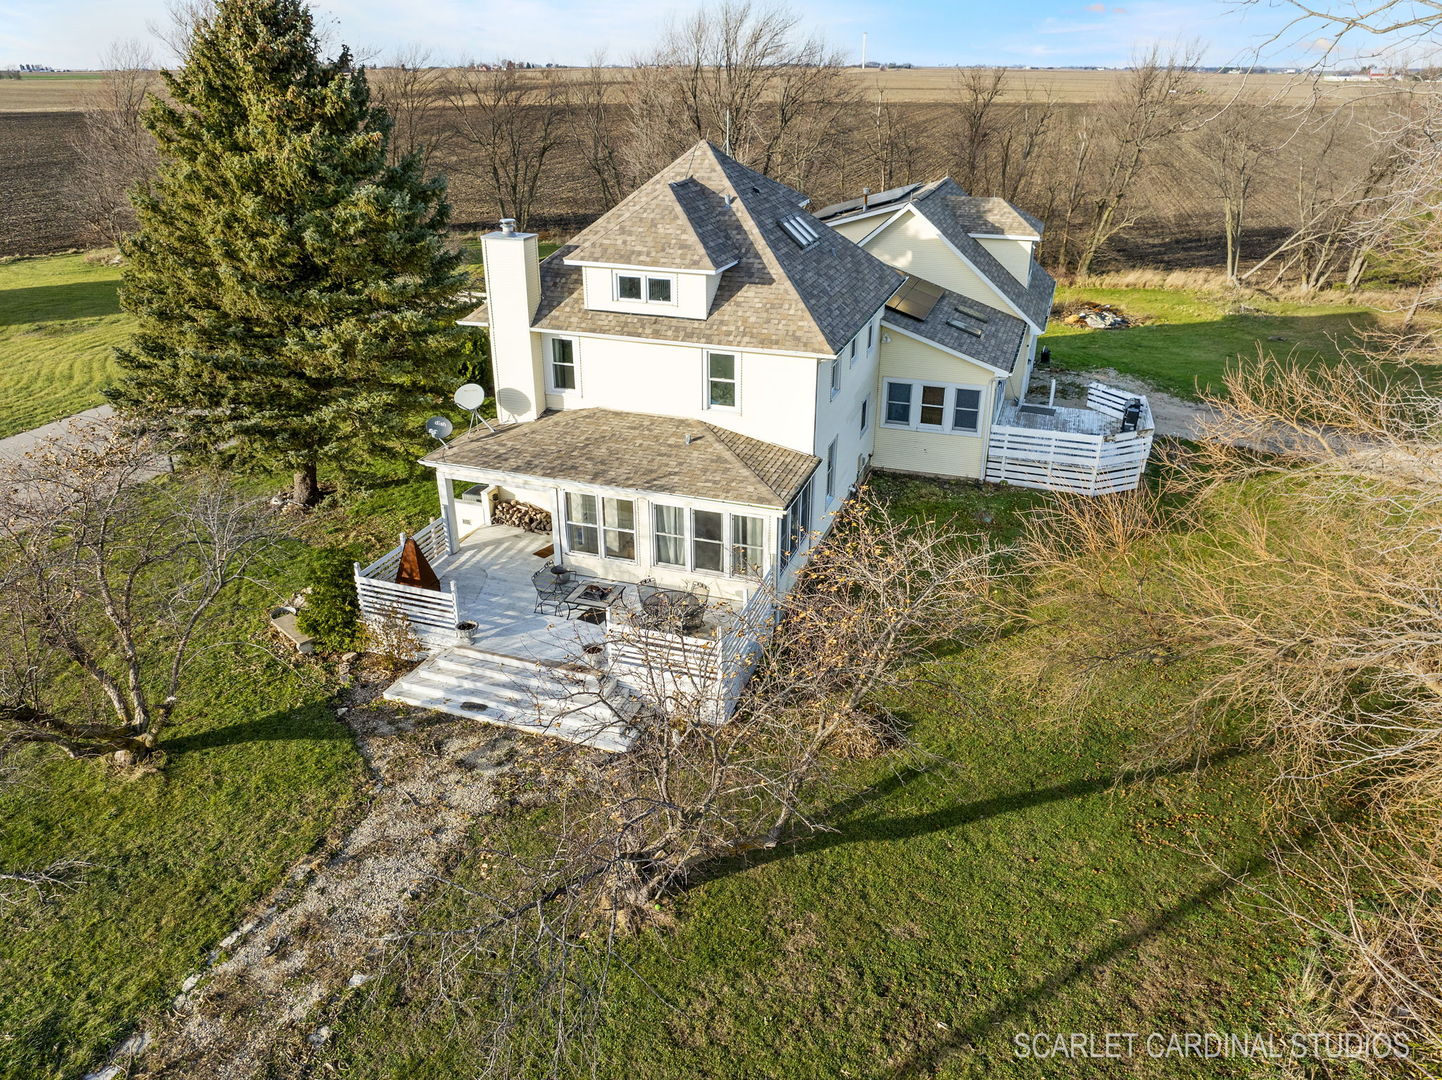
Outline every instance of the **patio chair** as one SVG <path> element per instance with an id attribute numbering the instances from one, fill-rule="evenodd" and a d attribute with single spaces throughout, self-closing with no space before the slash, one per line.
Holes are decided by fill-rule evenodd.
<path id="1" fill-rule="evenodd" d="M 534 573 L 531 578 L 537 594 L 534 612 L 562 616 L 569 616 L 569 607 L 564 601 L 572 586 L 569 577 L 554 574 L 550 566 L 546 565 Z"/>

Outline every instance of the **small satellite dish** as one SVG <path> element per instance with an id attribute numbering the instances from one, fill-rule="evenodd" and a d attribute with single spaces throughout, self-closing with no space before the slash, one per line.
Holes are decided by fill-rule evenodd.
<path id="1" fill-rule="evenodd" d="M 453 433 L 453 425 L 447 417 L 437 415 L 428 419 L 425 424 L 425 429 L 428 434 L 444 444 L 445 439 Z"/>
<path id="2" fill-rule="evenodd" d="M 467 383 L 458 388 L 454 395 L 454 400 L 457 406 L 468 411 L 478 410 L 485 403 L 487 396 L 486 391 L 477 383 Z"/>

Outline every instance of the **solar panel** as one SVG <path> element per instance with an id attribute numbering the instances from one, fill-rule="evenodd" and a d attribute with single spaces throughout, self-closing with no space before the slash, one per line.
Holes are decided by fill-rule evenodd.
<path id="1" fill-rule="evenodd" d="M 938 286 L 917 277 L 909 276 L 907 280 L 887 304 L 887 308 L 920 320 L 925 320 L 942 296 L 942 291 Z"/>
<path id="2" fill-rule="evenodd" d="M 780 219 L 780 224 L 792 239 L 801 247 L 805 247 L 819 239 L 819 233 L 812 221 L 803 215 L 793 214 Z"/>

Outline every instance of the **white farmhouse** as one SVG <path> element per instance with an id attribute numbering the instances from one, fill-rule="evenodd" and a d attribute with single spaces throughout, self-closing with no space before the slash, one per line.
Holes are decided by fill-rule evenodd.
<path id="1" fill-rule="evenodd" d="M 702 141 L 547 259 L 539 260 L 538 238 L 507 223 L 483 239 L 487 302 L 461 322 L 490 329 L 498 425 L 456 439 L 424 459 L 437 474 L 442 514 L 414 538 L 439 572 L 440 590 L 395 581 L 401 547 L 356 572 L 364 612 L 373 619 L 389 608 L 403 612 L 436 652 L 389 692 L 396 700 L 525 726 L 615 750 L 626 745 L 623 702 L 640 697 L 636 640 L 672 651 L 678 671 L 716 685 L 718 716 L 727 715 L 774 593 L 786 590 L 846 496 L 870 467 L 1095 490 L 1117 487 L 1112 448 L 1150 445 L 1144 401 L 1130 411 L 1112 395 L 1094 411 L 1026 406 L 1022 398 L 1051 304 L 1054 283 L 1033 259 L 1041 224 L 999 200 L 970 198 L 950 180 L 909 187 L 812 214 L 804 197 Z M 577 657 L 590 657 L 584 692 L 552 683 L 574 676 Z"/>

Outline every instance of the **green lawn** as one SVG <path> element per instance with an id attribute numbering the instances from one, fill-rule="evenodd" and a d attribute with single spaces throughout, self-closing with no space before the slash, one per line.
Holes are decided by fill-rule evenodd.
<path id="1" fill-rule="evenodd" d="M 48 906 L 0 916 L 0 1080 L 77 1077 L 94 1065 L 144 1017 L 163 1010 L 183 982 L 293 863 L 359 810 L 364 770 L 348 730 L 333 717 L 332 687 L 320 669 L 293 671 L 246 643 L 268 641 L 263 612 L 307 583 L 315 548 L 295 542 L 271 576 L 273 592 L 255 588 L 234 596 L 210 637 L 217 646 L 198 667 L 194 693 L 163 737 L 164 771 L 124 781 L 98 761 L 47 760 L 19 784 L 0 789 L 0 869 L 38 868 L 61 856 L 81 857 L 95 865 L 80 888 Z M 434 483 L 417 469 L 381 472 L 366 489 L 352 488 L 307 520 L 303 528 L 306 541 L 342 545 L 359 557 L 370 557 L 433 509 Z M 285 486 L 280 477 L 247 481 L 259 494 Z"/>
<path id="2" fill-rule="evenodd" d="M 1145 324 L 1120 330 L 1096 330 L 1053 322 L 1041 343 L 1051 348 L 1054 366 L 1074 371 L 1110 368 L 1124 374 L 1140 377 L 1159 389 L 1181 397 L 1197 397 L 1200 389 L 1219 388 L 1224 369 L 1237 358 L 1254 359 L 1259 347 L 1280 356 L 1294 354 L 1307 361 L 1335 359 L 1338 354 L 1336 343 L 1352 337 L 1356 330 L 1379 326 L 1379 315 L 1374 310 L 1347 303 L 1302 303 L 1249 299 L 1242 303 L 1217 294 L 1163 289 L 1061 287 L 1057 300 L 1087 299 L 1116 305 L 1129 315 L 1145 317 Z"/>
<path id="3" fill-rule="evenodd" d="M 87 263 L 81 254 L 0 261 L 0 406 L 0 437 L 7 436 L 103 403 L 99 389 L 115 374 L 112 349 L 124 342 L 134 322 L 120 310 L 117 292 L 120 279 L 120 267 Z"/>
<path id="4" fill-rule="evenodd" d="M 1297 965 L 1298 946 L 1197 854 L 1205 850 L 1232 874 L 1261 870 L 1257 816 L 1263 767 L 1249 754 L 1222 752 L 1196 772 L 1184 768 L 1144 776 L 1127 770 L 1126 756 L 1163 716 L 1190 700 L 1196 674 L 1145 664 L 1110 682 L 1077 712 L 1019 674 L 1049 649 L 1049 630 L 1037 629 L 954 654 L 948 669 L 954 701 L 934 690 L 899 703 L 932 767 L 902 771 L 888 759 L 846 766 L 856 797 L 822 810 L 826 831 L 764 857 L 717 868 L 674 902 L 678 926 L 627 942 L 610 974 L 610 1006 L 596 1075 L 652 1080 L 720 1078 L 959 1077 L 1110 1075 L 1105 1066 L 1017 1059 L 1012 1038 L 1025 1032 L 1267 1030 L 1282 1020 L 1282 986 Z M 329 1059 L 355 1075 L 412 1080 L 470 1075 L 479 1067 L 484 1021 L 434 1005 L 427 980 L 394 974 L 342 1014 Z M 884 482 L 881 486 L 919 516 L 943 512 L 989 526 L 1004 540 L 1036 495 L 924 483 Z M 1259 1062 L 1138 1062 L 1116 1075 L 1232 1077 L 1272 1075 Z M 465 896 L 442 890 L 427 917 L 433 925 L 466 925 Z M 456 871 L 460 883 L 485 889 L 483 867 L 467 862 Z M 486 992 L 461 982 L 451 993 Z"/>

